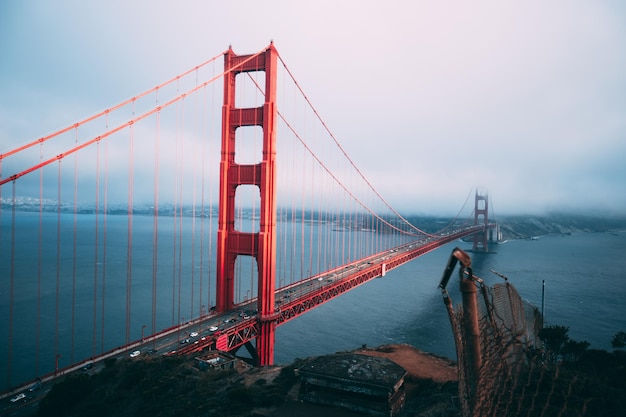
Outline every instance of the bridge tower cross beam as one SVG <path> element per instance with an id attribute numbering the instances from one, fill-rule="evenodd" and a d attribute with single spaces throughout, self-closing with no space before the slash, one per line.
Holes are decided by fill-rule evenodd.
<path id="1" fill-rule="evenodd" d="M 271 43 L 265 51 L 256 55 L 236 55 L 230 47 L 224 57 L 224 101 L 222 111 L 222 138 L 217 248 L 216 295 L 216 310 L 222 312 L 234 309 L 235 263 L 238 256 L 245 255 L 255 257 L 258 269 L 257 322 L 259 326 L 256 345 L 258 365 L 272 365 L 274 360 L 274 343 L 276 322 L 275 299 L 276 198 L 275 187 L 276 171 L 275 167 L 276 147 L 276 78 L 277 52 Z M 256 185 L 260 192 L 260 215 L 258 233 L 248 233 L 235 230 L 235 196 L 238 185 Z M 262 107 L 250 108 L 237 108 L 235 101 L 236 76 L 241 73 L 265 71 L 265 99 Z M 260 126 L 263 131 L 262 159 L 259 163 L 248 165 L 238 164 L 235 159 L 236 129 L 243 126 Z"/>
<path id="2" fill-rule="evenodd" d="M 488 215 L 488 194 L 481 195 L 476 190 L 475 197 L 474 220 L 474 225 L 478 225 L 482 224 L 484 226 L 482 232 L 474 234 L 473 243 L 473 252 L 488 252 L 488 231 L 489 224 Z"/>

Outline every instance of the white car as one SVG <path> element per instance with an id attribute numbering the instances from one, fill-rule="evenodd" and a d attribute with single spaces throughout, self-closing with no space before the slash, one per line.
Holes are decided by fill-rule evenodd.
<path id="1" fill-rule="evenodd" d="M 20 393 L 15 397 L 10 400 L 10 401 L 14 403 L 24 399 L 26 398 L 26 395 L 24 393 Z"/>
<path id="2" fill-rule="evenodd" d="M 210 328 L 209 326 L 209 331 L 213 332 L 218 330 L 218 327 L 216 326 L 211 326 Z"/>
<path id="3" fill-rule="evenodd" d="M 130 357 L 133 358 L 138 356 L 142 353 L 138 350 L 137 350 L 130 353 Z"/>
<path id="4" fill-rule="evenodd" d="M 198 336 L 198 332 L 192 332 L 191 334 L 190 332 L 190 337 L 196 337 Z"/>

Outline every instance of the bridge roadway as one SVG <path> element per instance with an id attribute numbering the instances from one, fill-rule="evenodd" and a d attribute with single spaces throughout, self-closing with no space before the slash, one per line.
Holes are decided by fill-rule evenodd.
<path id="1" fill-rule="evenodd" d="M 435 237 L 426 237 L 354 262 L 281 288 L 276 291 L 276 310 L 275 319 L 277 327 L 334 298 L 374 278 L 384 276 L 387 272 L 446 244 L 484 230 L 484 224 L 462 228 L 448 234 Z M 246 304 L 239 305 L 236 311 L 223 314 L 220 318 L 229 316 L 223 320 L 229 320 L 225 328 L 220 327 L 218 331 L 205 336 L 201 335 L 191 343 L 176 350 L 175 354 L 184 354 L 209 350 L 234 351 L 256 337 L 258 332 L 257 317 L 251 316 L 247 320 L 236 316 L 239 310 L 243 314 L 255 306 L 255 299 Z"/>
<path id="2" fill-rule="evenodd" d="M 234 351 L 257 337 L 258 330 L 256 312 L 256 298 L 244 303 L 238 304 L 236 309 L 228 312 L 208 314 L 178 326 L 174 326 L 156 334 L 115 349 L 97 357 L 88 359 L 39 378 L 43 388 L 33 392 L 28 390 L 37 382 L 32 381 L 25 385 L 0 395 L 0 399 L 14 397 L 20 393 L 26 393 L 26 401 L 20 401 L 22 405 L 40 400 L 50 387 L 47 382 L 75 371 L 97 372 L 107 358 L 128 358 L 132 352 L 139 351 L 138 357 L 154 354 L 176 355 L 200 352 L 206 350 Z M 285 323 L 330 300 L 372 279 L 383 276 L 389 271 L 446 244 L 484 230 L 483 225 L 462 228 L 448 234 L 435 237 L 426 237 L 371 256 L 278 289 L 276 293 L 276 313 L 273 318 L 278 326 Z"/>

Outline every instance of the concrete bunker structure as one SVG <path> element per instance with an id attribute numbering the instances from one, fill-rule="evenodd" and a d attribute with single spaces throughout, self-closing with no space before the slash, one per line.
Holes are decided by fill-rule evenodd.
<path id="1" fill-rule="evenodd" d="M 219 369 L 223 370 L 230 369 L 235 369 L 237 365 L 237 358 L 229 353 L 221 351 L 214 351 L 210 353 L 202 356 L 196 357 L 197 366 L 201 370 Z"/>
<path id="2" fill-rule="evenodd" d="M 302 378 L 299 394 L 299 400 L 319 404 L 339 407 L 374 416 L 395 416 L 404 406 L 406 396 L 404 382 L 407 372 L 404 368 L 389 359 L 359 354 L 347 353 L 323 356 L 313 359 L 295 371 Z"/>

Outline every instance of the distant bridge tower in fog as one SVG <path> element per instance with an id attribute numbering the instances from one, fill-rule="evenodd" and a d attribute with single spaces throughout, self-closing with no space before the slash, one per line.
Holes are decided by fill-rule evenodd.
<path id="1" fill-rule="evenodd" d="M 488 252 L 489 250 L 488 246 L 489 236 L 488 209 L 488 194 L 479 194 L 478 189 L 475 194 L 474 223 L 475 227 L 482 224 L 484 226 L 481 232 L 474 234 L 473 239 L 473 252 Z"/>

